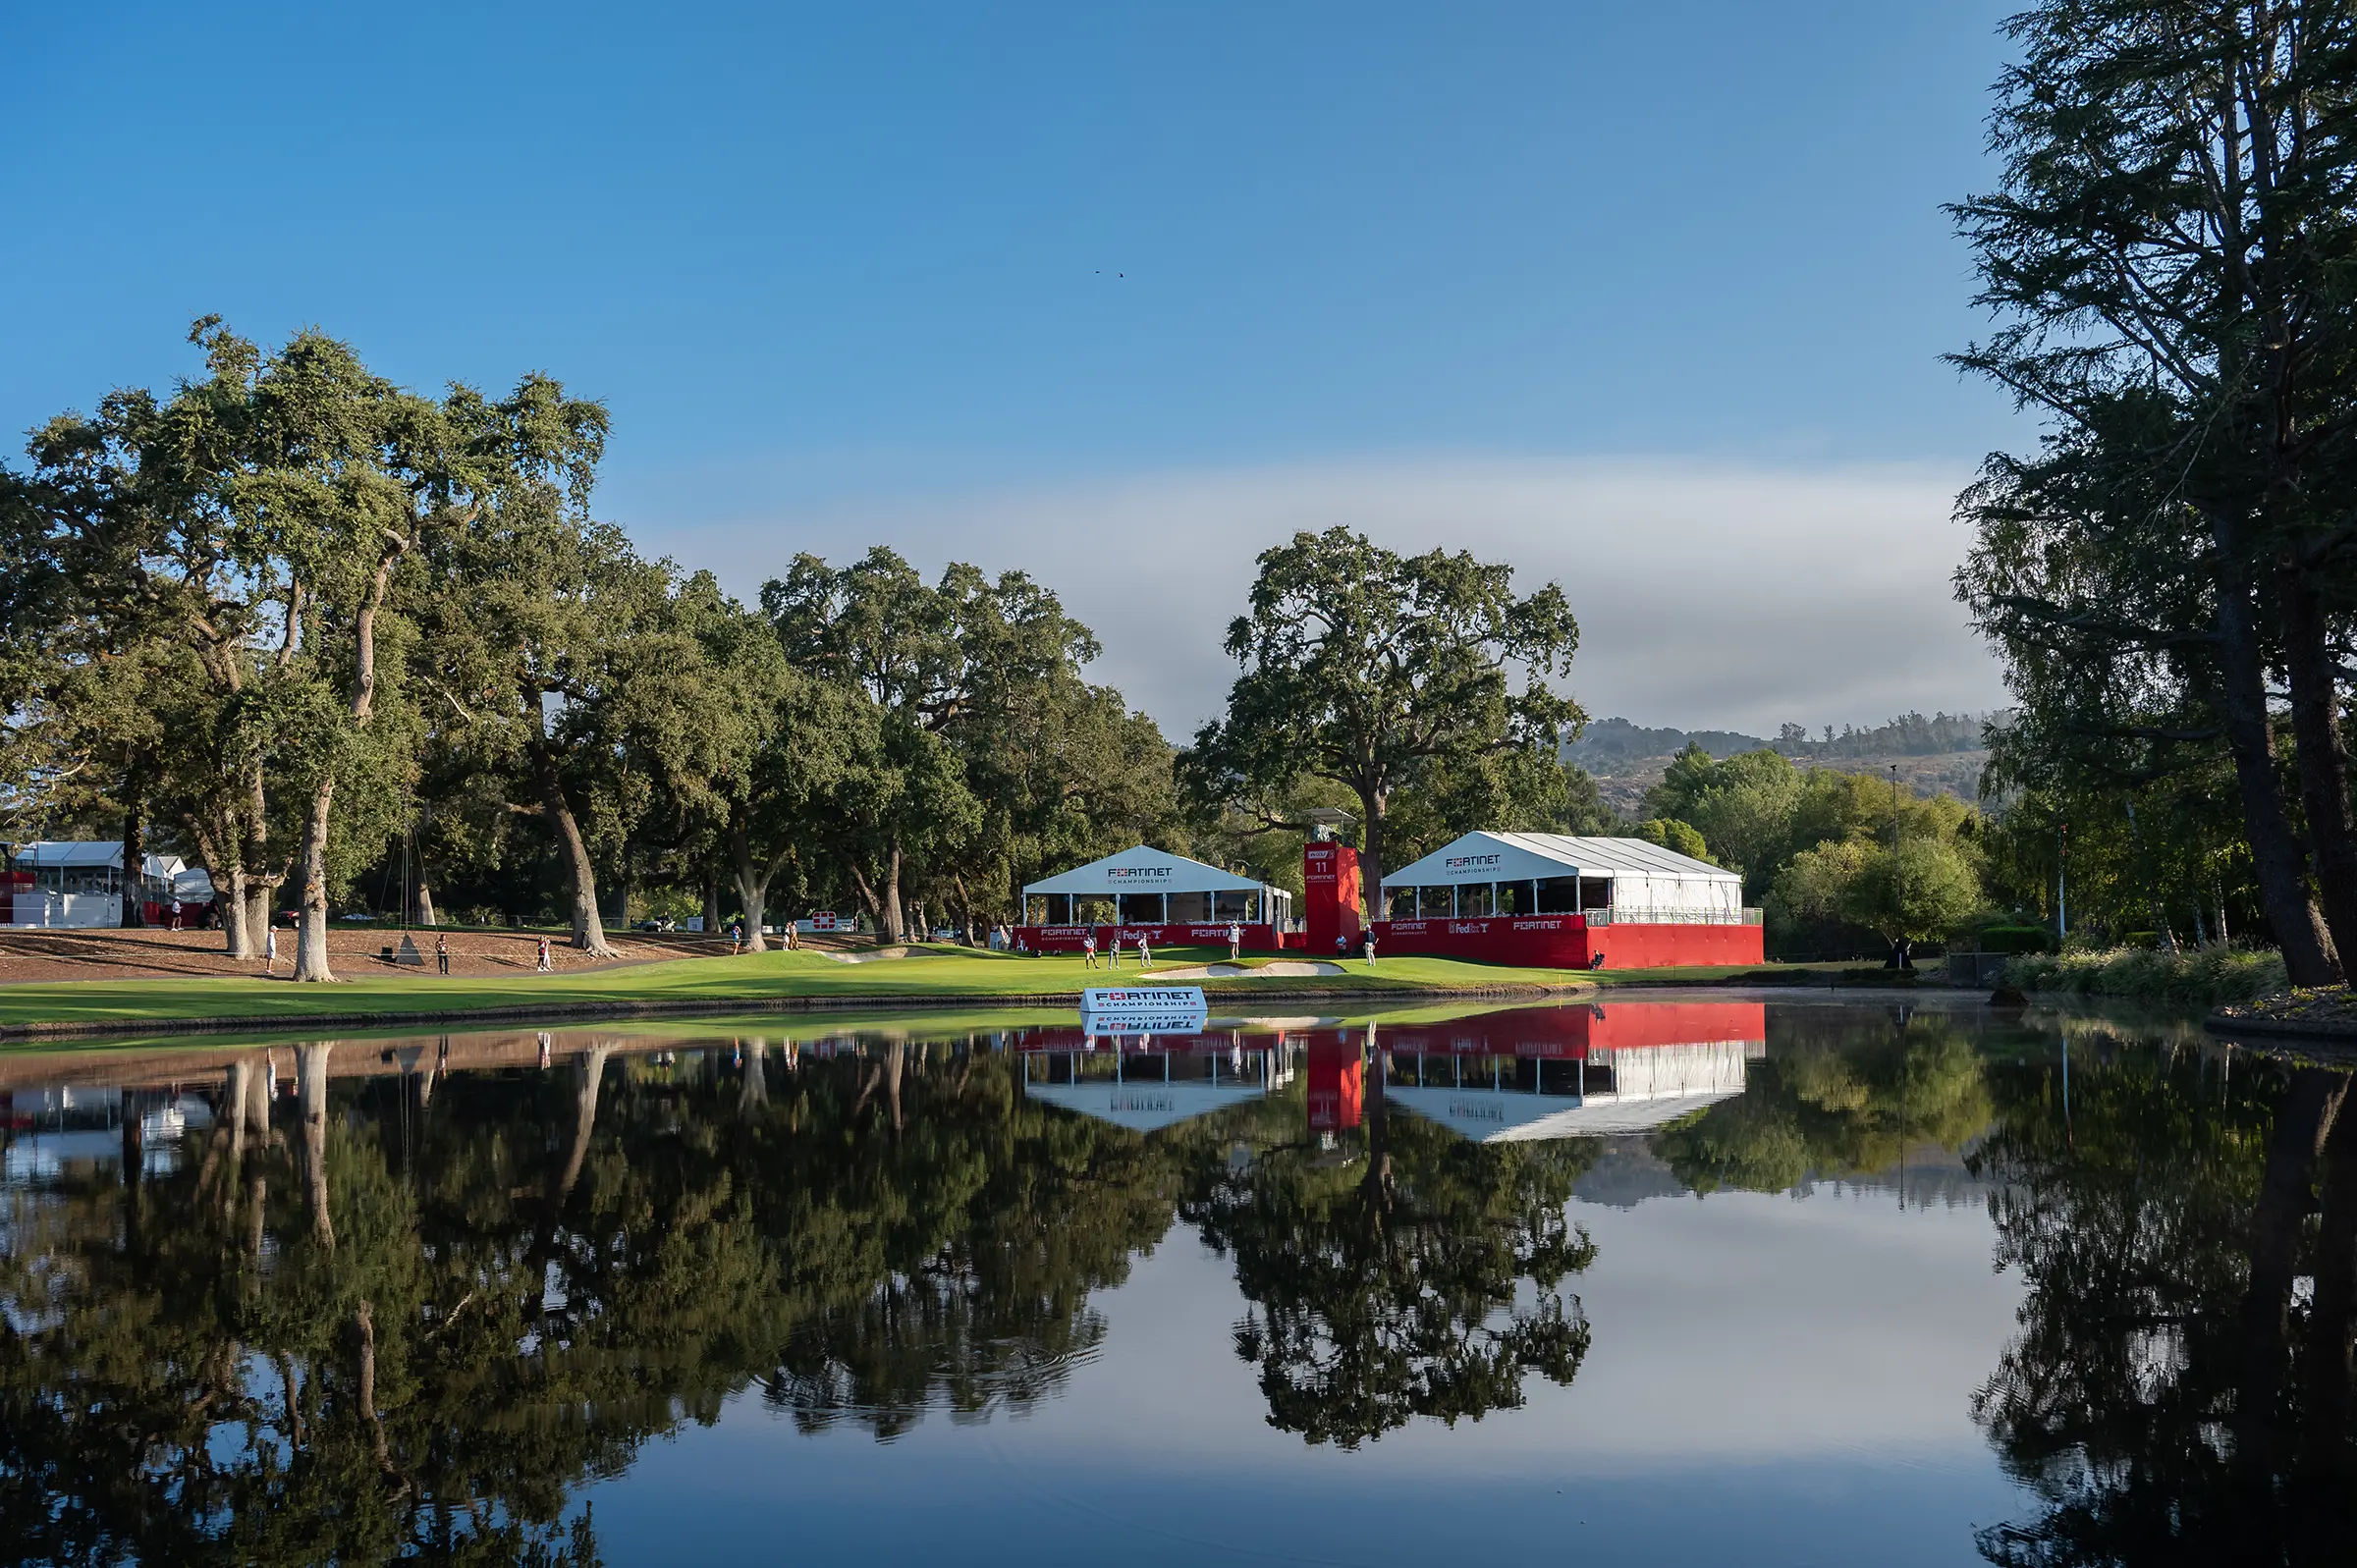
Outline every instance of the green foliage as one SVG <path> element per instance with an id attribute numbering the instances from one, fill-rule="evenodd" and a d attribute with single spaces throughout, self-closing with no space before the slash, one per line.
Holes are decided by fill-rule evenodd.
<path id="1" fill-rule="evenodd" d="M 1715 864 L 1702 834 L 1689 824 L 1675 818 L 1656 818 L 1649 819 L 1637 825 L 1636 834 L 1640 838 L 1677 853 Z"/>
<path id="2" fill-rule="evenodd" d="M 2215 944 L 2195 949 L 2172 951 L 2146 946 L 2030 954 L 2011 959 L 2004 968 L 2004 983 L 2026 991 L 2132 998 L 2203 1006 L 2255 1000 L 2285 991 L 2289 984 L 2280 952 Z"/>
<path id="3" fill-rule="evenodd" d="M 1548 683 L 1567 672 L 1579 636 L 1565 598 L 1554 583 L 1520 599 L 1511 592 L 1512 568 L 1439 550 L 1404 558 L 1340 526 L 1321 534 L 1302 533 L 1262 553 L 1247 614 L 1232 622 L 1225 647 L 1240 666 L 1225 718 L 1204 727 L 1179 762 L 1180 784 L 1199 810 L 1240 805 L 1265 820 L 1281 820 L 1266 808 L 1306 775 L 1347 787 L 1358 798 L 1363 849 L 1379 870 L 1399 863 L 1385 839 L 1395 796 L 1428 769 L 1440 768 L 1469 784 L 1482 757 L 1518 750 L 1551 759 L 1585 716 Z"/>

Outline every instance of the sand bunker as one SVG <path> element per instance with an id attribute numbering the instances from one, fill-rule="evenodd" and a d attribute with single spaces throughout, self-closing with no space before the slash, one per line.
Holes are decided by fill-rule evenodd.
<path id="1" fill-rule="evenodd" d="M 1336 963 L 1320 961 L 1279 961 L 1255 966 L 1222 963 L 1181 968 L 1156 969 L 1147 972 L 1140 978 L 1155 981 L 1168 981 L 1214 978 L 1294 978 L 1341 975 L 1344 971 Z"/>

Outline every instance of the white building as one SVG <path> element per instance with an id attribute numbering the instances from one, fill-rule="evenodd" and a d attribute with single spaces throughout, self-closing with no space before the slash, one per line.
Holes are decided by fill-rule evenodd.
<path id="1" fill-rule="evenodd" d="M 1737 874 L 1636 838 L 1523 833 L 1474 832 L 1382 879 L 1391 919 L 1586 913 L 1593 925 L 1609 921 L 1641 924 L 1743 924 L 1741 878 Z"/>
<path id="2" fill-rule="evenodd" d="M 19 844 L 14 861 L 15 876 L 10 924 L 22 927 L 74 928 L 108 928 L 121 926 L 123 913 L 123 847 L 121 841 L 42 840 Z M 143 859 L 141 879 L 133 892 L 152 903 L 167 904 L 176 897 L 192 908 L 208 904 L 214 896 L 207 873 L 188 867 L 179 856 L 148 853 Z"/>

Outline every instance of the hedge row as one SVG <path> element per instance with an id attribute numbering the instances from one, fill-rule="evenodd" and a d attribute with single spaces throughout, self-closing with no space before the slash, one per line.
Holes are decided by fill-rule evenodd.
<path id="1" fill-rule="evenodd" d="M 2146 947 L 2125 947 L 2056 955 L 2038 954 L 2015 957 L 2005 966 L 2004 983 L 2028 992 L 2056 992 L 2142 999 L 2207 1006 L 2252 1000 L 2289 989 L 2280 953 L 2216 944 L 2201 948 L 2172 952 Z"/>

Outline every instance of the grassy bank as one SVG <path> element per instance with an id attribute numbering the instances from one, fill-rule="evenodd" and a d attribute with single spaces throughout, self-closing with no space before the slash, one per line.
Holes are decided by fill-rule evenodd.
<path id="1" fill-rule="evenodd" d="M 2146 948 L 2127 948 L 2018 957 L 2006 964 L 2003 983 L 2025 991 L 2112 997 L 2205 1006 L 2247 1001 L 2287 990 L 2288 983 L 2279 952 L 2213 945 L 2199 949 L 2174 952 Z"/>
<path id="2" fill-rule="evenodd" d="M 1066 998 L 1090 985 L 1136 983 L 1136 970 L 1085 969 L 1078 957 L 1019 957 L 958 947 L 916 947 L 904 956 L 850 964 L 809 950 L 669 961 L 565 974 L 450 978 L 421 974 L 360 973 L 342 984 L 321 986 L 259 978 L 98 981 L 28 984 L 0 988 L 0 1030 L 145 1026 L 235 1019 L 263 1028 L 317 1018 L 420 1019 L 593 1009 L 741 1006 L 753 1009 L 783 1001 L 856 1006 L 870 1000 Z M 1584 985 L 1591 978 L 1577 971 L 1502 967 L 1440 958 L 1398 957 L 1343 962 L 1339 976 L 1220 978 L 1199 982 L 1217 1001 L 1303 994 L 1402 998 L 1455 992 Z M 1212 952 L 1169 952 L 1160 967 L 1204 962 Z"/>

